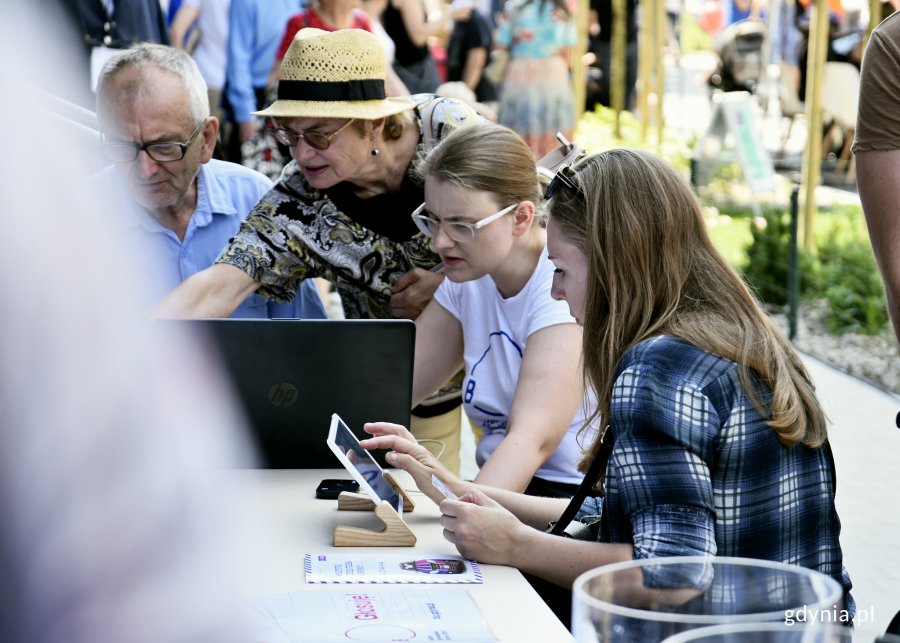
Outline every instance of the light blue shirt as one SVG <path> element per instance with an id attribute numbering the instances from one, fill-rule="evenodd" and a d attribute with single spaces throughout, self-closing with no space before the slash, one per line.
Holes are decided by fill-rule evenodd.
<path id="1" fill-rule="evenodd" d="M 199 29 L 201 36 L 192 56 L 196 63 L 209 88 L 215 90 L 221 90 L 224 86 L 227 61 L 226 56 L 226 50 L 229 27 L 229 0 L 184 0 L 181 5 L 199 8 L 200 13 L 193 28 Z"/>
<path id="2" fill-rule="evenodd" d="M 226 94 L 234 113 L 234 121 L 245 122 L 255 119 L 250 113 L 257 109 L 254 88 L 265 87 L 289 18 L 300 11 L 303 3 L 299 0 L 232 0 L 230 8 L 228 41 L 227 48 Z"/>
<path id="3" fill-rule="evenodd" d="M 182 240 L 150 216 L 133 201 L 115 166 L 108 167 L 96 175 L 113 205 L 114 228 L 119 232 L 118 238 L 131 245 L 136 257 L 146 268 L 147 279 L 142 287 L 148 310 L 185 279 L 210 266 L 237 231 L 242 220 L 272 184 L 267 177 L 243 166 L 214 159 L 201 166 L 198 178 L 197 206 Z M 277 303 L 254 293 L 244 301 L 232 316 L 238 318 L 326 318 L 325 310 L 312 280 L 305 280 L 300 284 L 293 302 L 286 304 Z"/>

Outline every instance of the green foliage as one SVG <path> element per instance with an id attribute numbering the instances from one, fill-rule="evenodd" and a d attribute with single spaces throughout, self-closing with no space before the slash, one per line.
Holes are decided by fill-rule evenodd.
<path id="1" fill-rule="evenodd" d="M 725 161 L 712 161 L 707 159 L 697 164 L 694 180 L 697 192 L 702 202 L 730 209 L 750 211 L 754 196 L 743 178 L 743 171 L 740 164 L 731 160 Z"/>
<path id="2" fill-rule="evenodd" d="M 731 265 L 735 267 L 741 266 L 746 261 L 746 250 L 752 239 L 748 219 L 743 217 L 736 217 L 721 213 L 715 207 L 705 207 L 704 212 L 708 232 L 713 243 Z"/>
<path id="3" fill-rule="evenodd" d="M 641 135 L 641 123 L 634 115 L 626 111 L 621 112 L 619 122 L 620 138 L 615 137 L 615 125 L 616 113 L 613 109 L 598 105 L 594 111 L 584 113 L 579 121 L 575 138 L 589 154 L 615 148 L 629 148 L 647 150 L 665 159 L 687 177 L 690 170 L 691 141 L 678 137 L 669 130 L 665 128 L 662 142 L 658 147 L 656 128 L 648 127 L 645 141 Z"/>
<path id="4" fill-rule="evenodd" d="M 830 206 L 818 208 L 815 225 L 814 236 L 816 247 L 821 247 L 830 242 L 837 242 L 839 246 L 855 240 L 862 240 L 868 242 L 868 234 L 861 206 L 857 204 L 835 204 Z"/>
<path id="5" fill-rule="evenodd" d="M 868 239 L 860 225 L 858 208 L 839 207 L 820 222 L 819 230 L 822 241 L 815 256 L 801 248 L 799 252 L 800 294 L 806 300 L 824 299 L 828 306 L 826 323 L 832 334 L 855 332 L 872 335 L 880 332 L 889 324 L 882 283 Z M 782 210 L 767 210 L 762 218 L 750 219 L 751 241 L 746 250 L 747 259 L 742 268 L 744 276 L 765 302 L 783 306 L 788 300 L 788 263 L 790 214 Z"/>
<path id="6" fill-rule="evenodd" d="M 759 297 L 765 302 L 781 306 L 788 302 L 790 235 L 790 213 L 783 209 L 770 209 L 763 212 L 763 217 L 752 218 L 750 226 L 751 241 L 746 250 L 746 261 L 740 268 L 745 279 L 756 291 Z M 800 296 L 808 296 L 818 287 L 818 270 L 815 259 L 811 254 L 802 249 L 798 249 L 798 257 L 800 269 Z"/>
<path id="7" fill-rule="evenodd" d="M 849 331 L 872 335 L 878 333 L 888 325 L 888 320 L 883 287 L 871 247 L 867 240 L 852 239 L 842 243 L 835 237 L 824 244 L 819 252 L 824 296 L 829 305 L 829 311 L 825 322 L 832 333 L 839 334 Z"/>

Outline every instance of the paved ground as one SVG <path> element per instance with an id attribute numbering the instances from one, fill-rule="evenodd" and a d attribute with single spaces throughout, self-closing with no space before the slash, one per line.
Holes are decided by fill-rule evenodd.
<path id="1" fill-rule="evenodd" d="M 900 397 L 892 395 L 834 369 L 815 359 L 807 357 L 805 361 L 817 386 L 817 391 L 831 421 L 830 436 L 836 461 L 838 486 L 836 505 L 842 521 L 841 541 L 845 556 L 845 564 L 854 583 L 853 591 L 859 612 L 856 641 L 872 641 L 876 633 L 883 633 L 893 614 L 900 610 L 900 486 L 897 482 L 897 463 L 900 452 L 900 431 L 894 423 L 900 408 Z M 865 614 L 872 622 L 861 622 Z"/>

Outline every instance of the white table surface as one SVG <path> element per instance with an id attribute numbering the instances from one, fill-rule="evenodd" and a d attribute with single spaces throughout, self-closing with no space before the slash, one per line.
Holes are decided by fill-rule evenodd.
<path id="1" fill-rule="evenodd" d="M 372 552 L 372 548 L 332 547 L 332 536 L 335 526 L 344 525 L 375 529 L 381 528 L 378 519 L 370 512 L 338 511 L 336 500 L 315 499 L 315 489 L 320 480 L 327 478 L 350 478 L 346 471 L 334 469 L 304 470 L 250 470 L 228 471 L 225 479 L 254 510 L 265 538 L 265 549 L 257 559 L 247 590 L 252 594 L 272 594 L 303 591 L 315 591 L 324 585 L 305 584 L 303 560 L 307 552 L 340 551 L 346 553 Z M 519 571 L 513 568 L 493 565 L 481 565 L 485 583 L 453 586 L 470 592 L 495 636 L 502 642 L 569 642 L 573 640 L 570 634 L 531 587 Z M 380 548 L 386 553 L 418 552 L 440 554 L 458 554 L 454 546 L 443 538 L 437 505 L 417 490 L 406 473 L 398 472 L 416 505 L 415 510 L 403 516 L 417 537 L 416 546 Z"/>

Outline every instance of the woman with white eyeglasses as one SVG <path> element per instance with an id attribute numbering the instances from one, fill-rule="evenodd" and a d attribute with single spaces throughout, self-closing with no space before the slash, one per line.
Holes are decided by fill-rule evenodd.
<path id="1" fill-rule="evenodd" d="M 479 483 L 544 496 L 565 497 L 572 496 L 583 476 L 576 469 L 582 455 L 578 435 L 585 422 L 582 410 L 583 390 L 579 369 L 581 331 L 565 303 L 550 298 L 553 270 L 546 253 L 546 232 L 540 217 L 541 188 L 533 156 L 524 141 L 513 130 L 497 125 L 473 125 L 451 133 L 419 163 L 417 171 L 424 182 L 425 201 L 411 216 L 421 231 L 432 238 L 433 245 L 442 260 L 445 279 L 416 322 L 417 328 L 413 396 L 415 402 L 431 393 L 464 365 L 463 408 L 476 431 L 482 434 L 476 450 Z M 593 434 L 583 437 L 587 444 L 593 443 Z"/>

